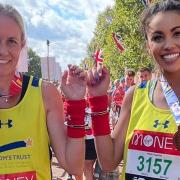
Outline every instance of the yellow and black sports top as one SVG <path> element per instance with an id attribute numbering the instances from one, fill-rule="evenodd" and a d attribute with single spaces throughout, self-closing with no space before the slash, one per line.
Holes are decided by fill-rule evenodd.
<path id="1" fill-rule="evenodd" d="M 12 180 L 16 179 L 45 180 L 50 180 L 51 178 L 50 160 L 49 151 L 49 140 L 47 128 L 46 123 L 46 115 L 43 102 L 41 89 L 42 87 L 42 80 L 34 77 L 30 77 L 24 97 L 21 100 L 17 105 L 11 108 L 7 109 L 0 109 L 0 173 L 0 179 L 5 179 Z"/>
<path id="2" fill-rule="evenodd" d="M 132 105 L 130 120 L 125 142 L 124 157 L 124 167 L 122 176 L 121 180 L 159 180 L 161 179 L 176 180 L 180 179 L 180 172 L 179 168 L 180 162 L 180 151 L 177 150 L 173 144 L 173 135 L 177 130 L 177 126 L 170 110 L 165 110 L 155 107 L 151 102 L 149 98 L 149 92 L 151 88 L 151 82 L 143 85 L 138 86 L 135 90 Z"/>

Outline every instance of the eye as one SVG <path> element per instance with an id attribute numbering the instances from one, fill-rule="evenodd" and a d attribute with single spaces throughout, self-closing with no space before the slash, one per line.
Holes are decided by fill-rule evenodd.
<path id="1" fill-rule="evenodd" d="M 13 39 L 9 39 L 8 42 L 8 44 L 11 44 L 9 45 L 14 44 L 18 44 L 18 42 L 17 41 Z"/>
<path id="2" fill-rule="evenodd" d="M 17 39 L 13 38 L 9 38 L 8 40 L 7 38 L 7 46 L 11 48 L 13 48 L 19 46 L 19 41 Z"/>
<path id="3" fill-rule="evenodd" d="M 178 31 L 174 33 L 176 37 L 180 37 L 180 31 Z"/>
<path id="4" fill-rule="evenodd" d="M 163 39 L 164 38 L 160 35 L 154 35 L 151 39 L 152 41 L 157 42 L 161 42 Z"/>

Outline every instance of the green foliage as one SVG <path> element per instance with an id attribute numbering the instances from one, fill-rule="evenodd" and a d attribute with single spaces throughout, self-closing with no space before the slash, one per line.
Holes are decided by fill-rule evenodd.
<path id="1" fill-rule="evenodd" d="M 140 30 L 140 16 L 144 8 L 143 3 L 139 0 L 116 0 L 115 5 L 112 9 L 108 8 L 103 12 L 99 14 L 97 18 L 97 22 L 94 34 L 94 38 L 93 38 L 88 46 L 87 56 L 88 61 L 92 61 L 92 54 L 98 49 L 103 49 L 103 55 L 105 60 L 104 64 L 109 68 L 112 80 L 118 78 L 124 74 L 124 68 L 132 68 L 136 70 L 142 66 L 152 66 L 151 61 L 149 57 L 145 51 L 145 41 L 143 36 Z M 122 42 L 126 49 L 125 53 L 120 53 L 112 37 L 113 32 L 119 34 L 122 38 Z M 107 19 L 112 19 L 112 23 L 108 23 Z"/>
<path id="2" fill-rule="evenodd" d="M 37 52 L 34 52 L 30 47 L 28 50 L 29 61 L 28 68 L 28 73 L 26 74 L 31 75 L 41 78 L 42 77 L 41 70 L 41 64 L 40 57 L 35 53 Z"/>

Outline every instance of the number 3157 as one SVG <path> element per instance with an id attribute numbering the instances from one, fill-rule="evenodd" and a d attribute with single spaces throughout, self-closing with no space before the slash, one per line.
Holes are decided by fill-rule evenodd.
<path id="1" fill-rule="evenodd" d="M 170 160 L 163 159 L 150 157 L 145 159 L 143 156 L 139 156 L 138 158 L 139 162 L 137 168 L 138 171 L 144 171 L 146 168 L 148 173 L 154 172 L 152 173 L 156 174 L 161 174 L 166 175 L 169 168 L 172 163 L 172 161 Z"/>

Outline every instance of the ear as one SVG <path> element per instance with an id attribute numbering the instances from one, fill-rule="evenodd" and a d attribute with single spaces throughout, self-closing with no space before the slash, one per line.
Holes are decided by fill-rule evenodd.
<path id="1" fill-rule="evenodd" d="M 26 44 L 26 40 L 23 40 L 21 44 L 21 47 L 22 49 L 25 45 Z"/>

